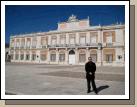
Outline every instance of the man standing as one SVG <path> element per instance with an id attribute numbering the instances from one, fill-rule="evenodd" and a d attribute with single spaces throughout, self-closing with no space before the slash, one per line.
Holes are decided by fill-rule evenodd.
<path id="1" fill-rule="evenodd" d="M 87 93 L 90 93 L 91 92 L 91 88 L 90 84 L 92 81 L 92 85 L 93 91 L 97 94 L 98 93 L 97 90 L 95 82 L 95 77 L 96 65 L 93 61 L 92 63 L 92 58 L 90 57 L 87 59 L 89 60 L 85 65 L 86 74 L 87 84 L 87 89 L 88 87 Z"/>

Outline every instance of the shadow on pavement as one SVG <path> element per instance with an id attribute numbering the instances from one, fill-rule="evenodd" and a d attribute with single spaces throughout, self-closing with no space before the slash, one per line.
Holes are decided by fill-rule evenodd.
<path id="1" fill-rule="evenodd" d="M 99 92 L 104 89 L 109 88 L 109 86 L 107 85 L 103 85 L 105 86 L 101 86 L 97 88 L 98 92 Z"/>

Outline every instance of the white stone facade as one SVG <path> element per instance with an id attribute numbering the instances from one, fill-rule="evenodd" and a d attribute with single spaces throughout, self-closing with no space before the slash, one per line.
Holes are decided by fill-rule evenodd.
<path id="1" fill-rule="evenodd" d="M 125 29 L 125 25 L 121 25 L 99 26 L 90 26 L 89 22 L 89 18 L 81 20 L 77 20 L 76 16 L 72 15 L 68 20 L 69 21 L 58 23 L 58 27 L 57 30 L 47 32 L 43 32 L 30 34 L 11 36 L 10 41 L 10 48 L 11 60 L 12 62 L 33 63 L 37 63 L 58 64 L 74 64 L 78 65 L 80 64 L 84 64 L 88 61 L 88 57 L 90 56 L 94 59 L 93 60 L 98 66 L 102 65 L 103 66 L 124 66 L 125 60 L 125 39 L 124 41 L 125 32 L 124 34 Z"/>

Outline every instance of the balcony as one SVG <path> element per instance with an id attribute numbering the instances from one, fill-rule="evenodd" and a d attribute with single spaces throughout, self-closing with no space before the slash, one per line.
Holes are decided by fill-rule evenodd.
<path id="1" fill-rule="evenodd" d="M 36 46 L 31 46 L 31 49 L 36 49 Z"/>
<path id="2" fill-rule="evenodd" d="M 114 42 L 110 43 L 103 43 L 103 47 L 110 47 L 108 48 L 115 47 L 119 47 L 124 46 L 124 43 Z"/>
<path id="3" fill-rule="evenodd" d="M 42 46 L 43 49 L 46 49 L 48 47 L 46 46 Z"/>
<path id="4" fill-rule="evenodd" d="M 20 49 L 20 47 L 19 46 L 15 46 L 15 49 Z"/>
<path id="5" fill-rule="evenodd" d="M 24 46 L 20 46 L 20 49 L 24 49 Z"/>
<path id="6" fill-rule="evenodd" d="M 78 47 L 76 48 L 81 47 L 98 47 L 98 43 L 91 43 L 89 44 L 63 44 L 51 45 L 47 45 L 48 48 L 75 48 Z"/>
<path id="7" fill-rule="evenodd" d="M 31 47 L 30 46 L 26 46 L 25 49 L 30 49 Z"/>

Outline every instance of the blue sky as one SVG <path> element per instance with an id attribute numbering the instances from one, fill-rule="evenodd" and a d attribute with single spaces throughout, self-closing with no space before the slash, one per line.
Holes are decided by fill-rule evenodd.
<path id="1" fill-rule="evenodd" d="M 7 5 L 5 9 L 5 29 L 6 33 L 5 42 L 8 43 L 9 43 L 10 34 L 11 35 L 20 34 L 36 32 L 53 30 L 57 29 L 57 23 L 67 21 L 69 16 L 73 15 L 72 14 L 76 15 L 78 19 L 84 19 L 88 17 L 89 15 L 90 19 L 90 25 L 92 26 L 101 24 L 102 25 L 107 25 L 119 23 L 125 23 L 125 6 L 119 5 L 104 5 L 100 6 L 98 5 L 90 6 L 92 5 L 84 6 L 77 6 L 79 5 L 71 6 L 66 5 L 62 6 L 51 6 L 53 5 L 48 6 L 44 5 L 42 6 L 34 5 L 36 6 L 28 5 L 30 6 L 16 5 Z"/>

